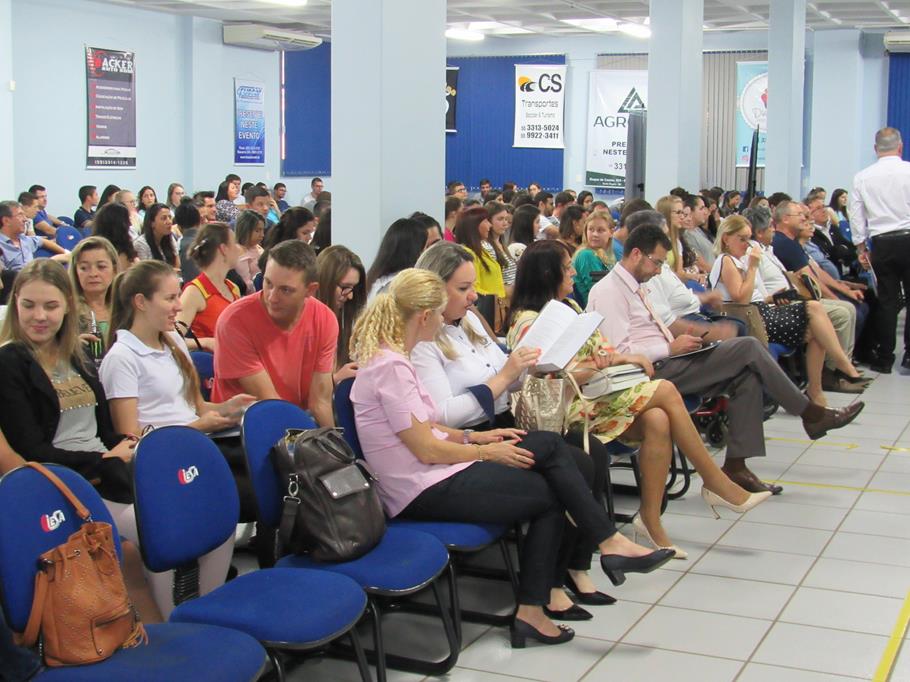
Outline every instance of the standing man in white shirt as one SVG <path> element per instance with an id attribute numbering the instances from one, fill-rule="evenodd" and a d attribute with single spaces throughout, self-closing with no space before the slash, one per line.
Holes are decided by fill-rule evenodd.
<path id="1" fill-rule="evenodd" d="M 879 344 L 876 361 L 870 366 L 876 371 L 890 374 L 895 357 L 896 334 L 901 285 L 906 296 L 910 295 L 910 163 L 902 160 L 903 145 L 900 133 L 896 128 L 884 127 L 875 134 L 875 148 L 879 161 L 856 174 L 850 198 L 850 216 L 852 235 L 862 265 L 873 270 L 878 282 L 879 311 L 875 317 L 876 335 Z M 910 317 L 904 328 L 905 350 L 901 365 L 904 370 L 910 370 Z"/>

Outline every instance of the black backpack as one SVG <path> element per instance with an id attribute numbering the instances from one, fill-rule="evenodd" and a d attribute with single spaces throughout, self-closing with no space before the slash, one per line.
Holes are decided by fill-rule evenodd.
<path id="1" fill-rule="evenodd" d="M 377 545 L 385 533 L 385 518 L 377 492 L 338 429 L 319 428 L 308 430 L 288 429 L 286 434 L 272 449 L 272 458 L 285 493 L 278 537 L 282 553 L 308 554 L 319 561 L 346 561 L 358 558 Z"/>

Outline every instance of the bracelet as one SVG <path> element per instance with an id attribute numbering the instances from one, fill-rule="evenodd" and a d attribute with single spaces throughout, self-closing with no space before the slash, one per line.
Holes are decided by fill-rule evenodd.
<path id="1" fill-rule="evenodd" d="M 477 458 L 480 462 L 486 461 L 483 454 L 481 449 L 481 445 L 477 444 L 472 444 L 473 447 L 476 448 L 478 457 Z"/>

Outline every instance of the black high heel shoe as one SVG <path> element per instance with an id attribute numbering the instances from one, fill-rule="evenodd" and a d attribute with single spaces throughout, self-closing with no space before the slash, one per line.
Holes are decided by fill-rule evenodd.
<path id="1" fill-rule="evenodd" d="M 844 380 L 852 384 L 867 384 L 872 381 L 872 377 L 868 377 L 861 374 L 859 376 L 855 377 L 850 376 L 841 370 L 836 368 L 834 370 L 835 376 Z"/>
<path id="2" fill-rule="evenodd" d="M 566 609 L 560 610 L 553 610 L 544 605 L 543 609 L 544 613 L 552 620 L 565 621 L 584 621 L 593 619 L 593 614 L 577 605 L 573 604 Z"/>
<path id="3" fill-rule="evenodd" d="M 565 581 L 565 586 L 574 593 L 575 597 L 580 603 L 593 606 L 604 605 L 611 605 L 616 603 L 617 599 L 600 591 L 590 592 L 581 592 L 571 575 L 567 575 Z"/>
<path id="4" fill-rule="evenodd" d="M 601 555 L 600 560 L 602 569 L 613 584 L 617 586 L 625 583 L 625 573 L 648 573 L 660 567 L 672 559 L 675 554 L 673 549 L 659 549 L 646 555 L 638 557 L 629 557 L 615 554 Z"/>
<path id="5" fill-rule="evenodd" d="M 545 635 L 530 624 L 525 621 L 516 618 L 512 623 L 510 627 L 511 648 L 516 649 L 525 648 L 527 639 L 531 639 L 546 645 L 555 645 L 570 641 L 574 638 L 575 634 L 574 630 L 564 625 L 557 625 L 560 631 L 560 635 L 552 636 Z"/>

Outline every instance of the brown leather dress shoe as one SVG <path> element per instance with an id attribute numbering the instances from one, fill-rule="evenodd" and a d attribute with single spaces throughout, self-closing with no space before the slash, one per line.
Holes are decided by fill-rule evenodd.
<path id="1" fill-rule="evenodd" d="M 778 485 L 765 483 L 753 472 L 747 468 L 745 469 L 732 472 L 723 467 L 720 468 L 727 476 L 732 481 L 750 493 L 756 493 L 768 491 L 775 495 L 781 494 L 783 487 Z"/>
<path id="2" fill-rule="evenodd" d="M 804 418 L 803 423 L 804 428 L 810 439 L 815 440 L 824 437 L 829 430 L 840 428 L 852 422 L 864 407 L 864 403 L 860 401 L 841 409 L 826 408 L 821 418 L 815 421 L 810 421 Z"/>

